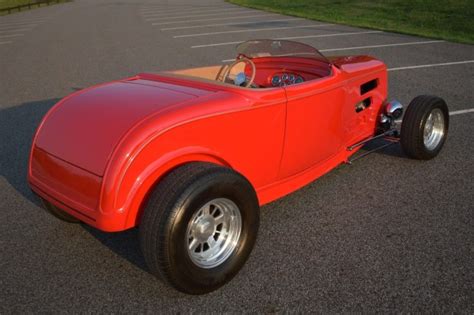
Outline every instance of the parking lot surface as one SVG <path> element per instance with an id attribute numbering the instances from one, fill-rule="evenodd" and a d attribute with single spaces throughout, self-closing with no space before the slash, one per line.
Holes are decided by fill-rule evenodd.
<path id="1" fill-rule="evenodd" d="M 76 0 L 72 2 L 0 17 L 0 245 L 1 251 L 0 284 L 0 313 L 73 311 L 78 312 L 210 312 L 256 312 L 303 311 L 326 312 L 368 311 L 383 312 L 474 312 L 473 278 L 474 242 L 474 75 L 474 46 L 303 19 L 234 6 L 219 0 L 177 1 Z M 43 211 L 26 184 L 27 157 L 32 136 L 42 116 L 62 97 L 87 86 L 146 72 L 219 64 L 235 58 L 235 44 L 254 38 L 284 38 L 311 44 L 327 55 L 370 54 L 385 61 L 389 69 L 389 94 L 406 104 L 418 94 L 436 94 L 447 100 L 451 113 L 450 130 L 446 145 L 438 157 L 428 162 L 409 160 L 396 145 L 350 165 L 343 165 L 306 187 L 263 208 L 258 241 L 249 261 L 235 279 L 218 291 L 202 296 L 187 296 L 168 288 L 149 274 L 140 253 L 136 229 L 120 233 L 103 233 L 83 225 L 72 225 L 60 222 Z"/>

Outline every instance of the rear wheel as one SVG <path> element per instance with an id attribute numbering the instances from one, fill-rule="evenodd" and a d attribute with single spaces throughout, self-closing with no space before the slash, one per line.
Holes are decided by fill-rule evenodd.
<path id="1" fill-rule="evenodd" d="M 207 163 L 188 163 L 176 169 L 163 178 L 151 194 L 140 223 L 140 242 L 145 259 L 151 272 L 180 291 L 192 294 L 203 294 L 217 289 L 232 279 L 245 263 L 255 243 L 259 224 L 259 209 L 258 202 L 254 189 L 246 179 L 230 169 Z"/>
<path id="2" fill-rule="evenodd" d="M 402 122 L 401 131 L 401 144 L 404 151 L 410 158 L 426 160 L 433 158 L 439 154 L 443 146 L 447 136 L 449 125 L 449 113 L 447 105 L 443 99 L 435 96 L 422 95 L 417 97 L 412 100 L 407 109 Z"/>
<path id="3" fill-rule="evenodd" d="M 46 200 L 42 198 L 41 199 L 42 203 L 45 210 L 56 217 L 57 218 L 63 221 L 71 223 L 77 223 L 81 222 L 80 220 L 74 217 L 62 210 L 57 207 Z"/>

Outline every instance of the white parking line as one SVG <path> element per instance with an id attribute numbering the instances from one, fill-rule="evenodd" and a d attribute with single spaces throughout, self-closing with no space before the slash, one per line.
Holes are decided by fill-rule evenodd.
<path id="1" fill-rule="evenodd" d="M 203 28 L 219 26 L 223 26 L 242 25 L 255 24 L 267 22 L 268 23 L 286 21 L 292 21 L 303 20 L 303 18 L 285 18 L 287 19 L 266 20 L 260 21 L 242 22 L 226 23 L 210 24 L 204 25 L 188 26 L 176 27 L 166 28 L 162 28 L 161 31 L 177 30 L 188 29 Z"/>
<path id="2" fill-rule="evenodd" d="M 3 38 L 9 38 L 13 37 L 24 36 L 24 34 L 11 34 L 7 35 L 0 35 L 0 39 Z"/>
<path id="3" fill-rule="evenodd" d="M 32 29 L 30 28 L 22 28 L 24 29 L 20 29 L 4 30 L 0 30 L 0 34 L 1 33 L 15 32 L 28 31 Z"/>
<path id="4" fill-rule="evenodd" d="M 470 108 L 472 109 L 468 109 L 453 111 L 449 112 L 450 117 L 451 116 L 463 114 L 470 113 L 474 113 L 474 108 Z"/>
<path id="5" fill-rule="evenodd" d="M 8 31 L 13 29 L 24 28 L 33 28 L 38 25 L 36 24 L 26 24 L 26 25 L 2 26 L 0 26 L 0 30 L 4 31 Z"/>
<path id="6" fill-rule="evenodd" d="M 466 109 L 462 110 L 452 111 L 449 112 L 449 116 L 454 116 L 463 114 L 474 113 L 474 108 L 470 109 Z M 402 121 L 402 119 L 398 119 L 394 121 L 397 123 L 401 123 Z"/>
<path id="7" fill-rule="evenodd" d="M 415 45 L 426 44 L 441 43 L 446 41 L 440 40 L 435 40 L 433 41 L 429 41 L 409 42 L 400 43 L 388 44 L 380 45 L 362 46 L 358 46 L 341 48 L 325 49 L 319 51 L 323 52 L 327 52 L 338 51 L 346 50 L 367 49 L 374 48 L 391 47 L 400 46 Z"/>
<path id="8" fill-rule="evenodd" d="M 215 10 L 219 9 L 228 8 L 235 8 L 235 6 L 203 6 L 205 7 L 198 6 L 200 7 L 196 7 L 178 8 L 177 7 L 171 8 L 166 8 L 160 7 L 162 8 L 156 7 L 158 8 L 144 10 L 140 10 L 140 13 L 145 14 L 164 13 L 168 13 L 173 14 L 171 13 L 189 12 L 193 12 L 206 10 L 211 9 Z"/>
<path id="9" fill-rule="evenodd" d="M 144 14 L 142 15 L 146 18 L 173 18 L 195 16 L 197 15 L 179 16 L 173 16 L 173 15 L 160 13 L 161 14 Z M 216 15 L 220 14 L 218 13 L 223 13 L 231 11 L 231 12 L 241 10 L 239 11 L 243 11 L 246 9 L 238 8 L 230 8 L 228 9 L 211 10 L 207 11 L 203 12 L 204 11 L 197 12 L 199 13 L 203 13 L 207 14 L 210 13 Z M 177 12 L 173 14 L 176 14 L 191 13 L 193 12 Z M 248 11 L 250 10 L 245 10 Z"/>
<path id="10" fill-rule="evenodd" d="M 306 36 L 284 37 L 278 38 L 276 39 L 284 40 L 288 39 L 309 38 L 329 37 L 338 36 L 348 36 L 352 35 L 369 34 L 380 33 L 383 31 L 364 31 L 362 32 L 358 32 L 336 33 L 327 34 L 313 35 Z M 197 48 L 210 47 L 221 46 L 239 44 L 245 41 L 236 41 L 234 42 L 228 42 L 209 44 L 191 46 L 191 48 Z"/>
<path id="11" fill-rule="evenodd" d="M 207 14 L 189 15 L 185 16 L 165 17 L 160 17 L 146 18 L 145 21 L 150 22 L 160 20 L 165 20 L 182 19 L 198 17 L 215 16 L 221 16 L 231 14 L 241 14 L 250 12 L 249 10 L 245 9 L 244 10 L 240 9 L 240 11 L 234 11 L 226 13 L 215 13 Z"/>
<path id="12" fill-rule="evenodd" d="M 37 26 L 39 24 L 19 24 L 17 25 L 0 25 L 0 29 L 2 30 L 6 30 L 18 28 L 32 28 Z"/>
<path id="13" fill-rule="evenodd" d="M 173 24 L 184 23 L 199 22 L 215 20 L 222 20 L 241 19 L 253 18 L 258 17 L 273 16 L 276 14 L 268 13 L 267 14 L 251 15 L 247 16 L 229 17 L 216 18 L 206 19 L 191 20 L 183 21 L 162 22 L 158 23 L 152 23 L 152 25 L 160 25 Z"/>
<path id="14" fill-rule="evenodd" d="M 443 66 L 454 65 L 463 64 L 474 63 L 474 60 L 468 60 L 466 61 L 450 62 L 434 64 L 418 65 L 413 66 L 397 67 L 393 68 L 389 68 L 388 71 L 392 71 L 405 70 L 412 69 L 425 68 Z"/>
<path id="15" fill-rule="evenodd" d="M 222 8 L 218 10 L 199 9 L 187 10 L 165 11 L 160 11 L 145 13 L 140 13 L 140 15 L 146 18 L 157 17 L 175 16 L 179 15 L 183 15 L 200 14 L 215 13 L 220 11 L 235 10 L 236 8 L 229 8 L 231 7 L 227 8 Z M 244 9 L 242 8 L 238 8 L 236 9 Z"/>
<path id="16" fill-rule="evenodd" d="M 278 38 L 276 39 L 286 40 L 295 39 L 314 38 L 324 37 L 339 36 L 351 35 L 366 34 L 370 34 L 381 33 L 384 31 L 363 31 L 361 32 L 354 32 L 338 33 L 332 34 L 312 35 L 302 36 L 284 37 Z"/>
<path id="17" fill-rule="evenodd" d="M 0 45 L 13 43 L 10 41 L 6 41 L 4 42 L 0 42 Z"/>
<path id="18" fill-rule="evenodd" d="M 270 31 L 279 30 L 295 29 L 308 28 L 314 28 L 335 25 L 333 24 L 315 24 L 311 25 L 294 26 L 290 27 L 284 27 L 262 28 L 251 29 L 239 30 L 228 31 L 212 32 L 204 33 L 190 34 L 173 36 L 173 38 L 195 37 L 202 36 L 206 36 L 220 34 L 236 33 L 249 32 Z"/>
<path id="19" fill-rule="evenodd" d="M 213 8 L 216 6 L 201 6 L 203 7 L 189 6 L 183 7 L 175 6 L 169 7 L 171 6 L 156 6 L 152 7 L 143 7 L 139 9 L 140 12 L 157 11 L 171 12 L 174 11 L 190 11 L 194 10 L 195 11 L 201 9 Z M 230 7 L 226 5 L 222 6 L 220 7 Z"/>
<path id="20" fill-rule="evenodd" d="M 0 27 L 2 27 L 10 25 L 15 25 L 30 24 L 41 23 L 47 20 L 27 20 L 25 21 L 20 21 L 4 22 L 0 22 Z"/>

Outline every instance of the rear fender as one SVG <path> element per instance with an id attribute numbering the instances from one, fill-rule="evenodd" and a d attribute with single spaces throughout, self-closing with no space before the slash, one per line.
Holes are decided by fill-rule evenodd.
<path id="1" fill-rule="evenodd" d="M 107 194 L 107 198 L 103 198 L 101 208 L 118 218 L 124 225 L 123 229 L 131 228 L 138 225 L 142 211 L 142 207 L 149 193 L 162 177 L 177 167 L 190 162 L 207 162 L 212 163 L 226 167 L 231 167 L 231 165 L 221 158 L 214 152 L 208 149 L 200 147 L 188 147 L 167 153 L 150 163 L 147 158 L 142 158 L 139 156 L 135 158 L 125 173 L 121 181 L 117 183 L 113 190 L 115 192 Z"/>
<path id="2" fill-rule="evenodd" d="M 152 191 L 154 186 L 159 182 L 162 177 L 174 169 L 184 164 L 192 162 L 207 162 L 212 163 L 226 167 L 231 167 L 227 162 L 220 158 L 214 153 L 201 148 L 185 148 L 176 152 L 170 153 L 169 155 L 159 159 L 151 165 L 138 177 L 139 179 L 130 192 L 130 205 L 128 208 L 128 212 L 125 229 L 139 225 L 144 203 L 146 202 L 148 194 Z"/>

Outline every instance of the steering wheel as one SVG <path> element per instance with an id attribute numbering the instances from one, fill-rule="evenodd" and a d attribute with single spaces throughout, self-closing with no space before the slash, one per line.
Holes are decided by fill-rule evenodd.
<path id="1" fill-rule="evenodd" d="M 240 56 L 240 58 L 233 62 L 230 66 L 226 68 L 222 76 L 221 81 L 224 82 L 228 79 L 232 68 L 236 66 L 238 64 L 243 62 L 251 66 L 251 74 L 250 78 L 245 85 L 245 87 L 247 87 L 251 86 L 255 78 L 256 74 L 256 67 L 253 61 L 246 57 Z M 220 76 L 220 72 L 219 75 L 217 76 Z"/>

